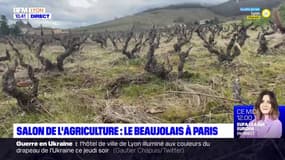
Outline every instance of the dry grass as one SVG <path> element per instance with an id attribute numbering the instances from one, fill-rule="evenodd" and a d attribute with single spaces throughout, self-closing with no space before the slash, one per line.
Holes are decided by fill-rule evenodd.
<path id="1" fill-rule="evenodd" d="M 105 97 L 107 90 L 106 85 L 122 75 L 135 75 L 144 73 L 145 56 L 148 48 L 146 46 L 138 59 L 130 60 L 126 59 L 121 53 L 112 51 L 112 48 L 102 49 L 97 45 L 88 43 L 81 54 L 76 53 L 65 61 L 65 70 L 62 74 L 46 73 L 42 72 L 37 74 L 40 80 L 39 97 L 42 101 L 47 112 L 39 114 L 25 114 L 17 107 L 16 100 L 6 95 L 0 91 L 0 137 L 12 137 L 12 123 L 45 123 L 60 122 L 95 123 L 99 122 L 98 117 L 102 116 L 102 113 L 114 113 L 104 110 L 107 107 L 116 107 L 127 106 L 136 110 L 130 110 L 133 112 L 141 112 L 142 115 L 148 115 L 161 122 L 187 122 L 190 118 L 192 122 L 209 122 L 213 123 L 224 122 L 232 122 L 232 115 L 227 113 L 232 113 L 234 102 L 212 97 L 194 95 L 190 94 L 170 93 L 169 91 L 180 91 L 195 92 L 223 97 L 232 99 L 232 81 L 238 73 L 240 76 L 243 97 L 253 104 L 260 90 L 265 89 L 275 90 L 280 104 L 285 104 L 285 76 L 284 72 L 285 68 L 285 58 L 284 54 L 285 50 L 273 51 L 271 55 L 260 56 L 255 54 L 258 44 L 256 40 L 257 33 L 250 31 L 251 37 L 248 42 L 243 48 L 242 55 L 235 59 L 231 65 L 224 66 L 219 64 L 215 56 L 209 54 L 207 50 L 203 48 L 199 39 L 195 33 L 192 42 L 194 47 L 185 65 L 185 70 L 189 72 L 191 76 L 182 80 L 168 81 L 162 80 L 154 76 L 149 83 L 140 85 L 136 84 L 124 85 L 119 92 L 120 96 L 116 99 L 107 100 Z M 161 44 L 161 47 L 155 53 L 160 63 L 163 62 L 169 51 L 173 50 L 173 45 L 176 40 L 166 44 Z M 56 55 L 64 50 L 60 47 L 56 46 L 49 46 L 44 49 L 44 55 L 50 59 L 55 60 Z M 35 67 L 41 67 L 39 63 L 31 53 L 27 49 L 22 46 L 18 46 L 25 55 L 25 60 L 30 63 Z M 171 54 L 170 61 L 174 66 L 173 70 L 173 74 L 177 73 L 178 55 Z M 270 41 L 270 46 L 283 38 L 280 35 L 276 34 L 274 40 Z M 226 40 L 219 40 L 219 46 L 225 47 Z M 0 44 L 0 52 L 3 52 L 7 46 Z M 4 62 L 3 69 L 9 63 Z M 210 85 L 209 81 L 213 81 L 214 85 Z M 185 49 L 190 46 L 186 46 L 182 49 Z M 125 110 L 118 110 L 119 113 Z"/>

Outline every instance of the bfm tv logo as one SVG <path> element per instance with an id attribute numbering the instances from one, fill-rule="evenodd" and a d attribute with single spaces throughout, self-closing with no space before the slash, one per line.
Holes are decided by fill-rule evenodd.
<path id="1" fill-rule="evenodd" d="M 13 8 L 13 18 L 16 19 L 51 19 L 51 13 L 46 13 L 46 9 L 42 7 L 33 7 L 31 8 Z"/>

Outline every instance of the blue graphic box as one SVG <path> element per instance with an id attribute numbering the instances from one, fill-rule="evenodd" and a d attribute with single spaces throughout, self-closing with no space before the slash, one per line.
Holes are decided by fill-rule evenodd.
<path id="1" fill-rule="evenodd" d="M 234 107 L 234 137 L 237 138 L 239 137 L 238 133 L 238 128 L 237 124 L 244 123 L 248 123 L 254 119 L 254 111 L 253 113 L 254 106 L 252 105 L 237 105 L 235 106 Z M 279 106 L 279 110 L 280 114 L 279 119 L 281 121 L 282 125 L 282 138 L 285 138 L 285 106 Z"/>

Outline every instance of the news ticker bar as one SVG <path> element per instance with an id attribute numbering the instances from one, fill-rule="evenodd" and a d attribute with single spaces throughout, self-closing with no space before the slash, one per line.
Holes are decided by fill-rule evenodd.
<path id="1" fill-rule="evenodd" d="M 279 160 L 284 159 L 285 147 L 285 141 L 281 139 L 273 139 L 269 140 L 265 139 L 196 139 L 34 139 L 11 139 L 0 139 L 0 159 L 11 160 L 60 160 L 64 159 L 81 160 L 99 160 L 106 159 L 110 160 L 127 159 L 167 159 L 182 160 L 189 159 L 193 160 L 202 159 L 238 160 L 255 155 L 256 159 L 261 160 L 268 160 L 266 159 Z"/>
<path id="2" fill-rule="evenodd" d="M 27 19 L 43 19 L 47 20 L 52 18 L 52 14 L 50 13 L 46 13 L 46 9 L 43 7 L 35 7 L 27 8 L 19 7 L 17 8 L 13 8 L 13 18 L 18 20 L 22 19 L 20 20 Z"/>
<path id="3" fill-rule="evenodd" d="M 203 124 L 198 123 L 196 124 L 14 124 L 13 129 L 13 137 L 16 138 L 121 138 L 185 138 L 234 138 L 234 124 Z"/>

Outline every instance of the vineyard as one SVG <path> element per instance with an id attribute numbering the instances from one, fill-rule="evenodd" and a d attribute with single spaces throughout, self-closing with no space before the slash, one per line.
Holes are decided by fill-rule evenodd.
<path id="1" fill-rule="evenodd" d="M 0 74 L 1 78 L 0 107 L 0 137 L 12 137 L 12 123 L 200 123 L 231 123 L 233 106 L 237 104 L 253 104 L 260 91 L 264 89 L 272 90 L 276 93 L 279 104 L 285 104 L 285 55 L 285 39 L 284 35 L 285 29 L 280 21 L 280 17 L 283 13 L 274 12 L 275 21 L 260 25 L 249 22 L 234 21 L 221 24 L 178 24 L 170 26 L 160 27 L 154 26 L 147 30 L 140 30 L 134 26 L 127 31 L 81 32 L 72 32 L 59 34 L 42 30 L 40 34 L 28 34 L 18 37 L 6 37 L 1 40 L 0 47 Z"/>

